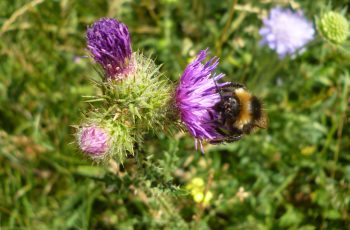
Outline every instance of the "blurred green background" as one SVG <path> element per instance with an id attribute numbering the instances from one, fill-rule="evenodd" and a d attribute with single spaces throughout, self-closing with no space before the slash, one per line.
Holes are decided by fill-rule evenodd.
<path id="1" fill-rule="evenodd" d="M 304 229 L 350 229 L 350 144 L 349 113 L 350 62 L 349 41 L 341 47 L 336 47 L 318 38 L 300 57 L 280 61 L 274 52 L 259 46 L 261 19 L 275 4 L 302 10 L 311 21 L 329 1 L 305 1 L 239 0 L 234 9 L 234 1 L 200 0 L 185 1 L 177 0 L 112 0 L 108 1 L 78 0 L 1 0 L 0 5 L 0 229 Z M 219 70 L 226 74 L 225 80 L 242 82 L 263 100 L 269 117 L 269 129 L 258 132 L 235 143 L 223 145 L 205 146 L 206 152 L 204 156 L 194 149 L 193 140 L 188 134 L 179 133 L 173 136 L 149 134 L 139 152 L 146 157 L 141 163 L 133 158 L 128 159 L 124 166 L 115 164 L 97 165 L 85 159 L 74 145 L 74 130 L 71 126 L 77 124 L 88 106 L 82 96 L 97 94 L 90 79 L 97 77 L 90 60 L 82 56 L 87 56 L 85 34 L 86 27 L 101 17 L 114 17 L 127 24 L 132 35 L 132 48 L 153 55 L 167 77 L 176 83 L 185 67 L 199 50 L 209 47 L 212 55 L 220 56 Z M 213 196 L 208 202 L 197 202 L 187 187 L 195 177 L 204 181 L 205 191 Z M 340 10 L 349 5 L 349 0 L 332 2 L 332 9 Z"/>

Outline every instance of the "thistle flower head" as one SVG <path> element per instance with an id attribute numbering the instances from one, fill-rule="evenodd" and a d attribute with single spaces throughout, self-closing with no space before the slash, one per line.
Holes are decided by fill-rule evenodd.
<path id="1" fill-rule="evenodd" d="M 81 150 L 83 152 L 87 155 L 93 158 L 100 157 L 102 156 L 108 151 L 109 147 L 109 134 L 103 129 L 99 127 L 95 126 L 85 126 L 80 129 L 78 133 L 78 143 Z"/>
<path id="2" fill-rule="evenodd" d="M 318 29 L 319 29 L 323 37 L 331 42 L 338 44 L 339 44 L 345 41 L 349 35 L 349 23 L 345 17 L 341 14 L 336 12 L 331 11 L 322 15 L 320 19 L 317 22 Z"/>
<path id="3" fill-rule="evenodd" d="M 176 90 L 176 105 L 179 111 L 182 122 L 183 122 L 192 136 L 201 143 L 202 140 L 212 140 L 222 137 L 216 130 L 216 123 L 214 122 L 218 115 L 214 108 L 214 107 L 221 99 L 218 90 L 226 83 L 215 83 L 225 75 L 223 74 L 214 75 L 213 72 L 218 64 L 218 60 L 216 56 L 203 65 L 202 62 L 207 56 L 207 50 L 202 50 L 197 56 L 195 60 L 187 66 L 181 77 L 179 84 Z"/>
<path id="4" fill-rule="evenodd" d="M 120 78 L 120 75 L 128 73 L 131 69 L 131 60 L 132 51 L 131 46 L 130 35 L 127 26 L 120 22 L 114 19 L 110 18 L 102 18 L 94 23 L 91 27 L 87 29 L 87 47 L 91 53 L 96 62 L 100 64 L 104 69 L 106 71 L 106 75 L 111 78 Z"/>
<path id="5" fill-rule="evenodd" d="M 260 44 L 263 45 L 268 45 L 272 49 L 276 51 L 280 58 L 284 58 L 287 54 L 291 55 L 294 54 L 303 47 L 314 38 L 315 31 L 312 23 L 306 19 L 301 11 L 295 12 L 289 9 L 284 9 L 280 7 L 274 7 L 270 12 L 268 17 L 263 20 L 263 26 L 259 32 L 262 37 Z"/>

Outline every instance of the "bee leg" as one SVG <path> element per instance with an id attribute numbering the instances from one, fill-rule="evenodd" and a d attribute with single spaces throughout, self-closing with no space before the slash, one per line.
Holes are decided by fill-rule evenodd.
<path id="1" fill-rule="evenodd" d="M 244 135 L 244 133 L 240 130 L 232 126 L 226 126 L 227 128 L 225 129 L 218 127 L 215 129 L 217 133 L 218 133 L 224 137 L 220 138 L 210 141 L 209 143 L 213 144 L 228 143 L 229 143 L 240 140 Z"/>
<path id="2" fill-rule="evenodd" d="M 213 111 L 207 110 L 210 118 L 212 120 L 214 120 L 214 116 L 212 112 Z"/>
<path id="3" fill-rule="evenodd" d="M 214 110 L 217 111 L 221 111 L 223 106 L 223 105 L 222 101 L 217 102 L 214 106 Z"/>
<path id="4" fill-rule="evenodd" d="M 254 128 L 254 125 L 252 123 L 248 123 L 250 124 L 247 124 L 243 126 L 243 131 L 242 129 L 243 133 L 248 134 L 250 134 Z"/>
<path id="5" fill-rule="evenodd" d="M 218 112 L 218 117 L 215 118 L 213 113 L 210 111 L 208 111 L 208 113 L 211 119 L 216 121 L 219 124 L 225 124 L 226 122 L 226 117 L 224 116 L 223 115 L 221 111 L 225 110 L 224 109 L 224 105 L 222 101 L 219 102 L 215 104 L 217 105 L 214 106 L 214 110 Z"/>
<path id="6" fill-rule="evenodd" d="M 231 83 L 227 85 L 231 87 L 232 87 L 236 89 L 237 89 L 241 88 L 246 89 L 245 85 L 242 84 L 237 82 L 229 82 Z"/>
<path id="7" fill-rule="evenodd" d="M 222 129 L 218 127 L 214 129 L 216 130 L 215 131 L 221 135 L 225 137 L 226 136 L 229 134 Z M 223 137 L 222 139 L 224 139 Z"/>
<path id="8" fill-rule="evenodd" d="M 243 138 L 244 135 L 242 133 L 241 135 L 232 137 L 230 137 L 226 139 L 225 140 L 226 143 L 231 143 L 239 140 Z"/>
<path id="9" fill-rule="evenodd" d="M 246 89 L 245 85 L 242 84 L 237 82 L 230 82 L 229 84 L 222 86 L 222 88 L 223 90 L 228 88 L 239 89 L 239 88 Z"/>
<path id="10" fill-rule="evenodd" d="M 210 141 L 209 142 L 210 144 L 214 144 L 215 146 L 215 144 L 230 143 L 240 140 L 243 136 L 243 134 L 238 136 L 233 136 L 226 138 L 218 139 Z"/>
<path id="11" fill-rule="evenodd" d="M 225 139 L 219 139 L 215 140 L 209 141 L 209 143 L 214 145 L 219 144 L 221 144 L 225 142 Z"/>
<path id="12" fill-rule="evenodd" d="M 242 130 L 239 129 L 233 126 L 231 122 L 231 125 L 229 125 L 227 126 L 228 130 L 231 135 L 228 137 L 234 137 L 243 135 L 243 134 Z"/>
<path id="13" fill-rule="evenodd" d="M 208 110 L 208 114 L 211 120 L 211 121 L 207 123 L 217 124 L 215 125 L 217 125 L 219 120 L 221 119 L 215 118 L 215 117 L 212 111 Z M 219 115 L 220 116 L 221 116 L 220 112 Z"/>
<path id="14" fill-rule="evenodd" d="M 229 134 L 232 134 L 226 137 L 228 138 L 225 138 L 225 142 L 229 143 L 234 142 L 239 140 L 244 136 L 244 132 L 241 130 L 237 128 L 232 125 L 230 126 L 228 126 L 229 132 Z"/>

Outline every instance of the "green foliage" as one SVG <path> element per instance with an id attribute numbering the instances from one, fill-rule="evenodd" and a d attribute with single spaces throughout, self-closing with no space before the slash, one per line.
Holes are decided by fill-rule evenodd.
<path id="1" fill-rule="evenodd" d="M 349 229 L 350 197 L 350 135 L 349 122 L 350 56 L 349 39 L 339 47 L 335 47 L 317 38 L 301 56 L 280 61 L 272 51 L 259 46 L 261 19 L 277 1 L 239 1 L 233 10 L 232 1 L 189 1 L 169 0 L 157 1 L 135 0 L 97 1 L 67 0 L 55 1 L 0 1 L 0 171 L 0 225 L 2 229 L 270 229 Z M 101 95 L 91 82 L 99 77 L 88 59 L 79 57 L 86 55 L 85 30 L 93 21 L 104 16 L 115 17 L 127 24 L 132 34 L 133 48 L 156 57 L 156 66 L 164 63 L 158 71 L 165 74 L 161 78 L 176 82 L 187 64 L 199 50 L 209 47 L 212 53 L 220 57 L 220 70 L 227 75 L 225 80 L 243 82 L 251 92 L 261 97 L 269 117 L 269 128 L 246 137 L 236 143 L 221 145 L 205 145 L 205 156 L 194 149 L 193 139 L 183 133 L 167 134 L 161 127 L 156 134 L 143 132 L 143 145 L 133 145 L 134 156 L 127 156 L 122 165 L 111 159 L 104 165 L 98 165 L 84 159 L 73 143 L 75 130 L 70 125 L 81 123 L 82 111 L 92 111 L 102 103 L 119 103 L 106 98 L 98 102 L 84 103 L 84 95 Z M 315 18 L 329 1 L 278 1 L 282 5 L 297 9 L 302 8 L 308 18 Z M 186 187 L 194 177 L 205 180 L 205 189 L 214 195 L 209 204 L 196 203 Z M 129 121 L 149 121 L 153 115 L 137 117 L 137 109 L 148 109 L 140 103 L 153 104 L 151 96 L 160 97 L 149 90 L 147 99 L 131 103 L 134 109 Z M 350 4 L 348 0 L 332 1 L 333 10 L 341 9 Z M 160 127 L 169 125 L 159 117 L 149 122 L 159 122 Z M 163 93 L 167 96 L 170 89 L 165 86 Z M 127 91 L 116 91 L 127 97 Z M 107 113 L 108 119 L 113 119 L 112 113 Z M 349 10 L 343 15 L 349 19 Z M 139 129 L 148 130 L 147 124 Z"/>

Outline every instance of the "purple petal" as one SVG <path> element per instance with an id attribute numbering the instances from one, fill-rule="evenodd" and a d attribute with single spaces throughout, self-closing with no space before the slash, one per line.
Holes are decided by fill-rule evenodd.
<path id="1" fill-rule="evenodd" d="M 86 36 L 87 40 L 87 47 L 91 53 L 96 62 L 97 62 L 105 69 L 108 76 L 113 77 L 116 75 L 129 71 L 129 64 L 128 60 L 130 60 L 132 52 L 130 35 L 128 31 L 127 26 L 120 22 L 114 19 L 110 18 L 103 18 L 95 22 L 89 29 L 88 27 Z"/>

